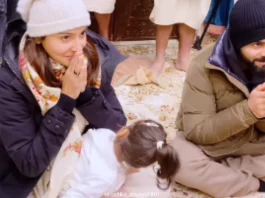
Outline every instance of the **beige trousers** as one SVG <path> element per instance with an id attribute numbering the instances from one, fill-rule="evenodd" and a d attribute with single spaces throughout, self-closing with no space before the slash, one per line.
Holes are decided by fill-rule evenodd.
<path id="1" fill-rule="evenodd" d="M 204 154 L 204 152 L 197 146 L 186 140 L 182 134 L 178 133 L 176 137 L 170 144 L 177 150 L 180 162 L 180 168 L 175 176 L 175 181 L 188 187 L 202 191 L 214 197 L 244 196 L 250 193 L 255 192 L 259 189 L 259 179 L 265 180 L 265 143 L 254 144 L 250 143 L 247 144 L 231 157 L 227 157 L 219 162 L 218 162 Z"/>

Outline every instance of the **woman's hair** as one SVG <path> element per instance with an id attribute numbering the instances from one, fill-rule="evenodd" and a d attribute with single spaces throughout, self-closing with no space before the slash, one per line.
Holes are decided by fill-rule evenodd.
<path id="1" fill-rule="evenodd" d="M 27 59 L 31 65 L 32 65 L 46 85 L 53 87 L 61 87 L 62 85 L 60 80 L 55 77 L 51 63 L 49 59 L 49 56 L 41 44 L 37 44 L 34 40 L 34 39 L 28 37 L 26 40 L 26 43 L 24 52 Z M 87 76 L 87 85 L 92 86 L 96 85 L 96 82 L 98 78 L 99 70 L 99 59 L 97 51 L 95 46 L 92 40 L 88 35 L 87 37 L 87 42 L 85 48 L 83 49 L 84 53 L 88 60 L 87 71 L 88 75 Z M 44 39 L 46 38 L 41 38 Z"/>
<path id="2" fill-rule="evenodd" d="M 158 178 L 165 179 L 168 181 L 168 185 L 166 189 L 168 188 L 171 182 L 171 178 L 175 175 L 179 167 L 179 162 L 177 153 L 171 145 L 167 144 L 166 139 L 167 135 L 162 125 L 154 121 L 150 120 L 143 120 L 139 121 L 128 127 L 128 136 L 120 139 L 119 142 L 124 158 L 125 162 L 132 166 L 136 168 L 146 167 L 156 162 L 160 166 L 157 172 Z M 158 187 L 162 189 L 160 185 L 159 180 L 158 181 Z"/>

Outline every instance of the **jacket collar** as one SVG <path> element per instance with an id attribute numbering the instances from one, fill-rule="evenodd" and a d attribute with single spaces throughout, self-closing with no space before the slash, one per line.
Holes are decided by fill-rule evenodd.
<path id="1" fill-rule="evenodd" d="M 239 64 L 238 57 L 235 56 L 235 54 L 232 54 L 227 57 L 227 52 L 225 51 L 224 44 L 225 37 L 228 36 L 227 30 L 220 38 L 217 42 L 212 54 L 209 59 L 207 65 L 206 63 L 206 68 L 216 70 L 218 70 L 224 73 L 228 80 L 240 90 L 244 93 L 246 97 L 248 97 L 250 93 L 250 92 L 245 83 L 243 79 L 230 69 L 230 64 Z M 230 59 L 228 62 L 228 58 Z"/>
<path id="2" fill-rule="evenodd" d="M 210 58 L 209 59 L 209 63 L 216 66 L 220 68 L 224 71 L 244 84 L 244 82 L 236 73 L 232 71 L 230 65 L 233 64 L 238 64 L 238 59 L 234 53 L 234 50 L 229 47 L 231 49 L 225 49 L 224 45 L 225 45 L 224 43 L 228 35 L 227 34 L 229 33 L 225 32 L 220 38 L 217 42 L 212 54 Z M 226 57 L 227 53 L 229 53 L 229 57 Z M 225 52 L 225 50 L 229 50 L 229 52 Z M 229 61 L 227 60 L 230 59 Z"/>

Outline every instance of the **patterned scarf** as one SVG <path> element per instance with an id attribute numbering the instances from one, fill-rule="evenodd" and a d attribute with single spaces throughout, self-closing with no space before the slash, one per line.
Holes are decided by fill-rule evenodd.
<path id="1" fill-rule="evenodd" d="M 59 152 L 54 160 L 50 165 L 51 169 L 46 171 L 33 191 L 34 197 L 49 198 L 53 198 L 57 197 L 59 193 L 64 186 L 74 170 L 80 155 L 82 147 L 82 138 L 81 134 L 87 122 L 78 110 L 74 109 L 73 113 L 75 113 L 76 119 L 66 139 L 61 147 Z M 41 109 L 42 115 L 45 115 L 47 111 L 56 105 L 59 99 L 61 93 L 61 89 L 47 86 L 40 77 L 39 75 L 27 60 L 25 55 L 24 50 L 26 39 L 26 35 L 24 35 L 21 41 L 20 46 L 19 61 L 22 74 L 26 83 L 30 89 L 38 103 Z M 65 72 L 66 68 L 59 64 L 54 61 L 50 61 L 53 67 L 56 75 L 59 80 Z M 100 82 L 100 76 L 99 79 Z"/>

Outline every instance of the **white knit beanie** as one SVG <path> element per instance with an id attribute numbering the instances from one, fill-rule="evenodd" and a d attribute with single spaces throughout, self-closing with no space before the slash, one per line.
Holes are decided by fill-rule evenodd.
<path id="1" fill-rule="evenodd" d="M 27 24 L 27 32 L 30 37 L 40 37 L 49 35 L 59 33 L 81 27 L 85 26 L 89 26 L 91 23 L 90 16 L 84 4 L 83 0 L 19 0 L 17 10 L 20 14 L 23 19 Z"/>

